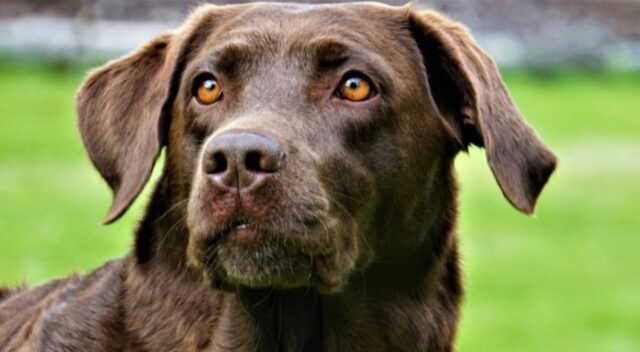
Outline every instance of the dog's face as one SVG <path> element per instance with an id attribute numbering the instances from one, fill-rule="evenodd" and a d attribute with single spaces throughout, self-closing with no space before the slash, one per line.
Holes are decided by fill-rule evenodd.
<path id="1" fill-rule="evenodd" d="M 415 101 L 415 95 L 427 96 L 426 81 L 413 79 L 422 75 L 420 61 L 409 34 L 399 40 L 396 36 L 404 18 L 381 9 L 367 7 L 306 9 L 297 7 L 264 6 L 251 8 L 223 23 L 210 35 L 185 67 L 172 116 L 181 120 L 172 126 L 169 142 L 171 169 L 180 169 L 189 192 L 188 222 L 190 230 L 189 259 L 223 281 L 243 285 L 288 287 L 314 285 L 327 292 L 339 286 L 355 266 L 364 264 L 371 249 L 366 247 L 374 238 L 373 216 L 381 202 L 388 202 L 404 188 L 419 195 L 424 177 L 435 164 L 427 159 L 437 157 L 443 147 L 444 135 L 442 127 L 425 99 Z"/>
<path id="2" fill-rule="evenodd" d="M 167 146 L 166 177 L 170 186 L 172 206 L 186 218 L 189 238 L 186 256 L 190 264 L 220 284 L 256 287 L 314 287 L 324 293 L 339 291 L 355 268 L 365 267 L 372 256 L 390 249 L 389 242 L 412 243 L 402 236 L 429 226 L 438 213 L 439 178 L 448 173 L 454 154 L 472 143 L 487 147 L 490 164 L 506 197 L 518 208 L 529 213 L 556 160 L 517 113 L 493 65 L 460 27 L 434 14 L 372 4 L 350 4 L 326 6 L 260 4 L 222 7 L 207 6 L 198 10 L 180 30 L 155 39 L 143 49 L 92 74 L 78 95 L 78 105 L 81 133 L 93 162 L 115 191 L 115 200 L 106 222 L 113 221 L 124 212 L 145 183 L 161 146 Z M 398 239 L 383 238 L 396 231 Z"/>

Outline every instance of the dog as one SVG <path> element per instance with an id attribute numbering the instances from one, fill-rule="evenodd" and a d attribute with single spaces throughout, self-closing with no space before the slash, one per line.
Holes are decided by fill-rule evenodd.
<path id="1" fill-rule="evenodd" d="M 456 182 L 453 169 L 454 156 L 473 145 L 485 148 L 489 166 L 506 199 L 517 209 L 531 215 L 540 192 L 555 168 L 556 158 L 523 119 L 504 86 L 494 62 L 477 45 L 464 27 L 432 11 L 370 3 L 311 5 L 260 3 L 224 6 L 204 5 L 193 12 L 181 28 L 158 36 L 138 50 L 90 73 L 77 94 L 78 126 L 90 160 L 113 191 L 113 201 L 104 222 L 113 223 L 126 211 L 148 180 L 161 150 L 167 152 L 163 172 L 137 230 L 132 252 L 84 276 L 73 276 L 28 289 L 3 290 L 0 299 L 0 350 L 5 351 L 453 351 L 463 294 L 456 229 Z"/>

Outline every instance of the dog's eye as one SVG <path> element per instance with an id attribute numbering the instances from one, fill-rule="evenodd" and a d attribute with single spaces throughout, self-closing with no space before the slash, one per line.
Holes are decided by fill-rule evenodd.
<path id="1" fill-rule="evenodd" d="M 368 78 L 358 73 L 352 73 L 345 76 L 340 83 L 336 91 L 336 95 L 340 98 L 356 102 L 364 101 L 376 94 Z"/>
<path id="2" fill-rule="evenodd" d="M 212 104 L 220 99 L 222 95 L 222 89 L 219 83 L 213 75 L 209 74 L 202 74 L 194 81 L 193 94 L 196 98 L 199 103 L 206 105 Z"/>

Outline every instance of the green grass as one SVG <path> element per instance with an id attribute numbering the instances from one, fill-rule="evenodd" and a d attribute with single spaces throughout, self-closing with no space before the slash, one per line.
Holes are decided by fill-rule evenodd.
<path id="1" fill-rule="evenodd" d="M 460 233 L 462 241 L 468 293 L 459 339 L 459 350 L 465 351 L 640 351 L 640 193 L 640 77 L 636 74 L 585 75 L 571 74 L 545 79 L 519 74 L 506 75 L 508 86 L 521 109 L 559 157 L 559 167 L 539 202 L 536 217 L 530 218 L 517 213 L 502 198 L 484 161 L 484 153 L 474 150 L 469 157 L 462 155 L 457 161 L 462 191 Z"/>
<path id="2" fill-rule="evenodd" d="M 540 200 L 536 217 L 520 215 L 507 204 L 493 180 L 480 149 L 457 159 L 462 192 L 460 232 L 464 259 L 467 295 L 458 342 L 461 351 L 640 351 L 640 133 L 640 74 L 590 74 L 568 73 L 542 78 L 516 72 L 505 75 L 512 94 L 529 121 L 560 158 L 560 167 Z M 75 125 L 73 110 L 73 96 L 84 75 L 78 70 L 56 70 L 46 66 L 0 64 L 0 266 L 0 284 L 16 284 L 24 280 L 33 284 L 77 270 L 86 271 L 126 252 L 132 242 L 131 233 L 146 197 L 142 197 L 123 220 L 109 227 L 98 225 L 109 204 L 110 193 L 85 156 Z"/>

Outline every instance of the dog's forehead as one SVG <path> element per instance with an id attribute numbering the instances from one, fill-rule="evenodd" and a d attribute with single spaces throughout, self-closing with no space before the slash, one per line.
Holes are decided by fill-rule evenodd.
<path id="1" fill-rule="evenodd" d="M 406 11 L 402 8 L 372 3 L 347 3 L 325 5 L 270 3 L 259 3 L 243 5 L 231 5 L 211 8 L 212 20 L 217 23 L 205 46 L 209 48 L 223 46 L 229 42 L 236 43 L 240 41 L 253 46 L 257 50 L 264 46 L 277 47 L 284 49 L 321 39 L 338 38 L 347 45 L 356 44 L 362 47 L 376 50 L 393 45 L 406 20 Z"/>
<path id="2" fill-rule="evenodd" d="M 255 4 L 231 5 L 211 8 L 212 12 L 219 11 L 228 15 L 235 26 L 268 27 L 275 25 L 289 31 L 297 25 L 319 25 L 318 29 L 323 28 L 347 27 L 351 25 L 365 25 L 370 24 L 374 27 L 379 27 L 380 21 L 392 20 L 396 16 L 404 14 L 405 8 L 390 6 L 374 3 L 313 4 L 277 3 L 253 3 Z"/>

